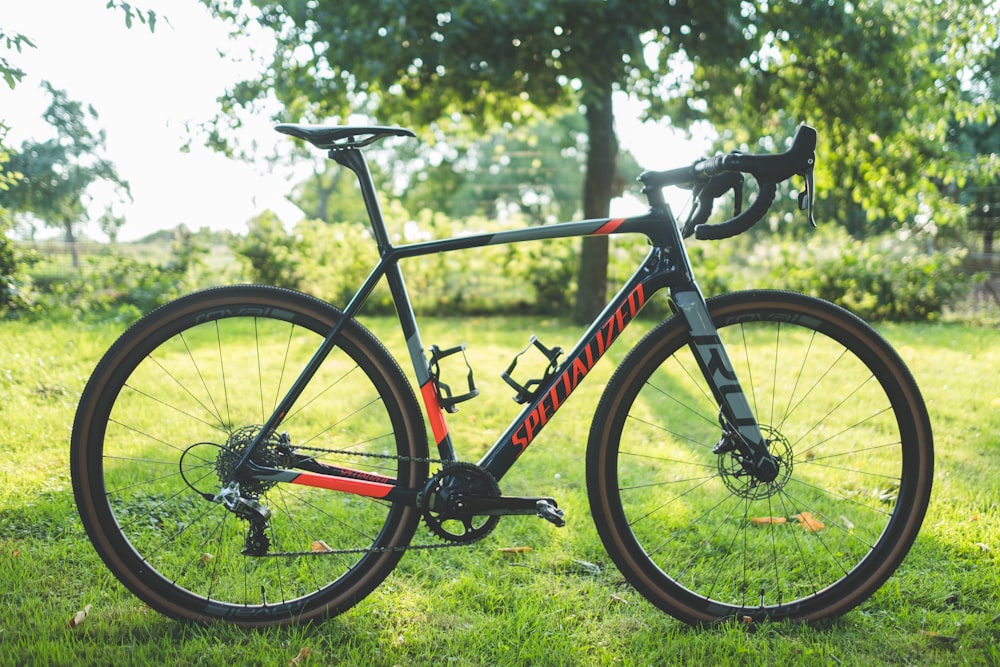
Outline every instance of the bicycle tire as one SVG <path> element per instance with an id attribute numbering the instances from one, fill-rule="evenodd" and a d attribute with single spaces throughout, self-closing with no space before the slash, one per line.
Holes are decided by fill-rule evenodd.
<path id="1" fill-rule="evenodd" d="M 346 611 L 370 593 L 395 567 L 421 519 L 417 508 L 302 485 L 246 482 L 241 492 L 270 510 L 266 530 L 250 531 L 251 522 L 209 498 L 220 490 L 224 474 L 256 433 L 342 313 L 325 302 L 294 291 L 262 286 L 234 286 L 203 290 L 165 305 L 137 321 L 115 342 L 97 366 L 82 395 L 74 422 L 70 455 L 75 499 L 87 534 L 106 565 L 125 586 L 153 608 L 173 618 L 202 622 L 221 620 L 252 628 L 301 622 Z M 323 365 L 280 426 L 294 447 L 312 447 L 343 452 L 314 452 L 320 461 L 378 472 L 412 488 L 427 480 L 427 440 L 423 420 L 411 387 L 396 362 L 370 332 L 351 320 Z M 280 468 L 290 463 L 282 444 L 269 441 L 258 462 Z M 252 541 L 267 542 L 266 555 L 242 555 Z"/>
<path id="2" fill-rule="evenodd" d="M 729 453 L 712 452 L 721 435 L 719 411 L 689 348 L 690 336 L 680 315 L 658 325 L 624 358 L 599 402 L 588 443 L 587 478 L 592 514 L 605 547 L 625 578 L 650 602 L 682 621 L 695 625 L 731 619 L 816 621 L 841 615 L 869 598 L 898 567 L 914 542 L 927 507 L 932 486 L 933 450 L 930 420 L 920 392 L 902 359 L 870 326 L 844 309 L 812 297 L 780 291 L 748 291 L 709 299 L 709 310 L 773 454 L 780 459 L 779 477 L 771 484 L 754 484 Z"/>

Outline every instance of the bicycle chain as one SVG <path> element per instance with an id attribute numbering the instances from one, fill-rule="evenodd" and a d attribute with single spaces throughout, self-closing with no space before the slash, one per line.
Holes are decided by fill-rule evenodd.
<path id="1" fill-rule="evenodd" d="M 476 543 L 487 536 L 484 535 L 466 542 L 458 542 L 410 545 L 404 546 L 374 548 L 376 547 L 343 549 L 321 549 L 314 551 L 275 552 L 264 554 L 260 557 L 279 557 L 324 556 L 372 553 L 405 552 L 409 550 L 424 550 L 441 549 L 468 546 Z M 305 446 L 296 446 L 295 451 L 306 451 L 390 460 L 431 464 L 439 464 L 443 466 L 454 462 L 439 459 L 398 456 L 394 455 L 331 449 Z"/>
<path id="2" fill-rule="evenodd" d="M 295 446 L 294 451 L 312 451 L 349 456 L 364 457 L 397 460 L 407 462 L 413 462 L 433 464 L 436 463 L 446 465 L 455 462 L 437 459 L 413 457 L 406 457 L 387 454 L 381 454 L 348 450 L 329 449 L 316 447 L 302 446 Z"/>

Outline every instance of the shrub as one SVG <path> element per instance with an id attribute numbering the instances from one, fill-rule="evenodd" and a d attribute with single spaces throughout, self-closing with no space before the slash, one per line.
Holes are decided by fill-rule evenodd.
<path id="1" fill-rule="evenodd" d="M 30 290 L 31 281 L 24 273 L 25 266 L 31 259 L 20 252 L 6 235 L 0 227 L 0 313 L 13 312 L 26 308 L 28 304 L 27 294 Z"/>
<path id="2" fill-rule="evenodd" d="M 751 262 L 765 268 L 768 285 L 807 293 L 835 302 L 867 320 L 915 321 L 934 319 L 968 288 L 969 278 L 961 269 L 964 251 L 928 251 L 920 240 L 903 234 L 891 235 L 860 241 L 852 238 L 840 227 L 823 228 L 813 239 L 788 241 L 759 246 Z"/>
<path id="3" fill-rule="evenodd" d="M 131 321 L 163 304 L 210 282 L 218 282 L 217 278 L 206 276 L 201 257 L 208 251 L 183 226 L 175 232 L 175 239 L 170 252 L 162 263 L 139 259 L 125 252 L 118 246 L 108 246 L 100 253 L 87 257 L 82 269 L 69 271 L 64 270 L 36 271 L 33 284 L 32 303 L 25 311 L 34 314 L 72 316 L 93 315 L 112 318 L 122 321 Z"/>
<path id="4" fill-rule="evenodd" d="M 285 232 L 283 224 L 276 214 L 270 211 L 265 211 L 248 222 L 248 234 L 244 237 L 233 237 L 231 244 L 233 251 L 247 263 L 250 279 L 254 282 L 296 289 L 301 286 L 302 277 L 298 269 L 298 257 L 301 251 L 298 240 Z"/>
<path id="5" fill-rule="evenodd" d="M 857 241 L 839 227 L 829 225 L 806 237 L 778 237 L 764 232 L 718 242 L 691 242 L 687 249 L 698 281 L 706 296 L 753 287 L 783 288 L 803 292 L 833 301 L 870 320 L 925 320 L 935 318 L 967 288 L 968 276 L 960 270 L 961 252 L 929 252 L 916 237 L 895 235 Z M 450 252 L 405 260 L 402 265 L 413 304 L 418 312 L 461 314 L 516 313 L 568 315 L 575 295 L 578 239 L 560 239 Z M 351 223 L 329 224 L 315 220 L 302 222 L 289 235 L 274 215 L 266 214 L 252 221 L 249 236 L 234 243 L 235 250 L 248 262 L 252 280 L 302 289 L 343 307 L 379 260 L 368 226 Z M 403 210 L 390 209 L 390 228 L 399 229 L 394 242 L 415 242 L 519 227 L 521 221 L 500 222 L 479 217 L 457 220 L 425 210 L 412 222 Z M 618 289 L 647 251 L 647 239 L 639 236 L 620 236 L 612 238 L 609 268 L 610 290 Z M 368 299 L 366 313 L 392 313 L 392 301 L 383 283 Z M 663 317 L 668 313 L 667 300 L 662 298 L 647 306 L 646 316 Z"/>
<path id="6" fill-rule="evenodd" d="M 33 272 L 33 309 L 39 311 L 90 312 L 129 320 L 171 299 L 207 284 L 246 279 L 300 289 L 344 307 L 378 261 L 378 251 L 366 226 L 352 223 L 329 224 L 314 220 L 301 222 L 290 234 L 272 213 L 253 219 L 247 237 L 230 243 L 247 267 L 242 275 L 235 275 L 232 261 L 209 270 L 201 259 L 206 251 L 195 236 L 179 229 L 168 260 L 143 261 L 114 248 L 88 259 L 86 268 L 79 274 Z M 875 320 L 923 320 L 935 318 L 967 288 L 969 277 L 960 270 L 960 252 L 929 252 L 913 237 L 890 236 L 859 242 L 837 227 L 826 226 L 810 237 L 793 238 L 754 233 L 720 242 L 693 242 L 687 247 L 698 282 L 707 296 L 752 287 L 784 288 L 812 294 L 847 307 L 863 318 Z M 417 312 L 460 315 L 529 313 L 567 316 L 575 297 L 579 239 L 557 239 L 451 252 L 404 260 L 403 269 L 411 299 Z M 477 217 L 458 221 L 425 210 L 413 221 L 402 211 L 392 207 L 387 214 L 396 244 L 517 228 L 521 221 L 500 222 Z M 618 289 L 648 250 L 647 240 L 639 236 L 613 237 L 608 270 L 610 289 Z M 384 280 L 367 300 L 365 313 L 389 314 L 394 311 Z M 667 298 L 658 298 L 643 311 L 647 317 L 663 317 L 669 313 Z"/>
<path id="7" fill-rule="evenodd" d="M 438 254 L 404 260 L 402 264 L 408 290 L 416 311 L 457 314 L 539 312 L 555 314 L 568 312 L 574 290 L 575 250 L 572 240 L 554 240 L 545 242 L 513 244 Z M 329 224 L 314 220 L 301 222 L 295 230 L 302 289 L 343 307 L 378 261 L 377 249 L 366 226 L 346 223 Z M 518 226 L 479 218 L 470 218 L 457 222 L 442 214 L 423 211 L 416 220 L 399 225 L 403 230 L 395 240 L 411 242 L 484 232 L 493 232 Z M 369 299 L 365 307 L 368 312 L 392 312 L 388 290 L 382 285 Z"/>

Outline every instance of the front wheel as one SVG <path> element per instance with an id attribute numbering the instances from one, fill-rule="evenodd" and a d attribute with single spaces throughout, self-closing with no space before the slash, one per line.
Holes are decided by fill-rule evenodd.
<path id="1" fill-rule="evenodd" d="M 126 331 L 99 363 L 81 397 L 72 434 L 71 465 L 76 502 L 89 538 L 107 565 L 125 586 L 155 609 L 173 617 L 199 621 L 218 619 L 255 627 L 302 621 L 346 610 L 372 591 L 395 566 L 421 520 L 417 508 L 310 487 L 254 479 L 235 481 L 234 470 L 243 453 L 342 314 L 327 303 L 286 289 L 239 285 L 195 293 L 153 311 Z M 408 488 L 420 487 L 427 478 L 427 442 L 422 418 L 409 383 L 384 347 L 356 322 L 347 322 L 333 350 L 278 429 L 253 456 L 262 466 L 291 469 L 310 465 L 312 460 L 390 477 Z"/>
<path id="2" fill-rule="evenodd" d="M 901 359 L 873 329 L 847 311 L 821 300 L 788 292 L 754 291 L 726 295 L 708 300 L 710 313 L 780 471 L 774 482 L 760 483 L 745 473 L 737 452 L 715 447 L 721 437 L 719 409 L 690 350 L 691 337 L 681 316 L 672 318 L 651 331 L 621 363 L 599 404 L 588 444 L 587 475 L 592 513 L 605 546 L 628 581 L 651 603 L 692 625 L 729 618 L 816 620 L 845 613 L 872 595 L 900 564 L 917 535 L 930 497 L 933 461 L 931 427 L 920 392 Z"/>

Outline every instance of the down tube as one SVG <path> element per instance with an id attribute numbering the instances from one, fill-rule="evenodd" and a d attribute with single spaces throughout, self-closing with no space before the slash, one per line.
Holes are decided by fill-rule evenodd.
<path id="1" fill-rule="evenodd" d="M 659 287 L 647 274 L 642 277 L 637 273 L 609 304 L 546 383 L 540 387 L 534 399 L 519 415 L 479 463 L 497 480 L 502 478 L 555 414 L 626 327 L 637 315 Z"/>

